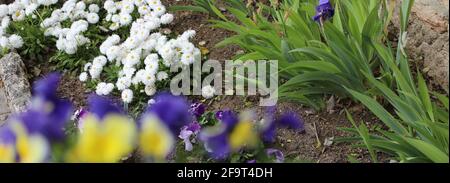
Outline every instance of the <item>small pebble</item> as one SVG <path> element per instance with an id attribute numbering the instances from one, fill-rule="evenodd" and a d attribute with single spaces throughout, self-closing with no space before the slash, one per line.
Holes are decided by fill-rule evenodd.
<path id="1" fill-rule="evenodd" d="M 164 28 L 163 30 L 162 28 L 162 33 L 166 35 L 170 34 L 173 32 L 168 28 Z"/>
<path id="2" fill-rule="evenodd" d="M 206 41 L 203 41 L 199 42 L 199 45 L 202 46 L 206 45 Z"/>

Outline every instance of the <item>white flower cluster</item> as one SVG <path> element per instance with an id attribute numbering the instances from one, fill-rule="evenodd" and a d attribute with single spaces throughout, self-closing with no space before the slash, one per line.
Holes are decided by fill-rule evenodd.
<path id="1" fill-rule="evenodd" d="M 4 4 L 0 4 L 0 17 L 1 21 L 0 34 L 0 48 L 15 49 L 19 48 L 23 46 L 23 38 L 15 34 L 9 35 L 6 34 L 6 30 L 9 26 L 11 21 L 20 21 L 24 20 L 26 16 L 35 16 L 33 12 L 42 5 L 47 6 L 57 3 L 58 0 L 18 0 L 8 5 Z"/>
<path id="2" fill-rule="evenodd" d="M 144 19 L 154 19 L 152 22 L 155 22 L 154 27 L 159 27 L 159 23 L 166 24 L 172 22 L 174 16 L 170 14 L 166 14 L 166 10 L 165 6 L 161 4 L 160 0 L 124 0 L 116 2 L 111 0 L 107 0 L 104 4 L 104 8 L 107 12 L 107 15 L 105 19 L 108 22 L 112 22 L 109 28 L 111 30 L 116 30 L 121 27 L 130 25 L 133 20 L 131 14 L 137 9 L 140 16 Z M 154 18 L 159 18 L 157 20 Z"/>
<path id="3" fill-rule="evenodd" d="M 168 74 L 160 69 L 160 64 L 169 67 L 173 64 L 180 64 L 189 65 L 201 59 L 201 52 L 188 40 L 195 36 L 195 31 L 190 30 L 185 32 L 176 39 L 170 39 L 166 36 L 158 32 L 152 34 L 152 31 L 157 30 L 162 25 L 171 23 L 173 20 L 173 15 L 166 13 L 165 7 L 161 4 L 160 0 L 128 0 L 116 1 L 108 0 L 104 2 L 103 7 L 108 14 L 104 21 L 111 22 L 110 29 L 114 31 L 120 27 L 130 25 L 130 37 L 121 39 L 119 35 L 114 34 L 110 36 L 100 45 L 99 49 L 102 54 L 94 59 L 91 63 L 87 63 L 84 67 L 84 71 L 80 76 L 80 81 L 87 81 L 89 76 L 92 79 L 99 79 L 104 68 L 108 64 L 114 64 L 121 67 L 121 71 L 118 74 L 118 79 L 115 84 L 101 82 L 97 86 L 96 93 L 100 95 L 107 95 L 116 88 L 122 92 L 122 100 L 126 103 L 132 102 L 133 98 L 133 91 L 129 88 L 133 85 L 141 85 L 145 86 L 144 92 L 149 96 L 155 95 L 156 89 L 155 82 L 168 79 Z M 137 10 L 140 17 L 134 20 L 130 14 Z"/>
<path id="4" fill-rule="evenodd" d="M 57 49 L 64 52 L 68 54 L 75 54 L 79 46 L 82 46 L 91 41 L 82 34 L 88 30 L 89 24 L 96 24 L 99 22 L 100 18 L 98 14 L 100 10 L 99 6 L 95 4 L 88 5 L 83 1 L 73 0 L 69 0 L 64 3 L 62 7 L 53 11 L 50 17 L 45 19 L 41 24 L 41 27 L 46 28 L 45 35 L 48 36 L 53 36 L 58 38 L 56 45 Z M 69 19 L 72 23 L 70 27 L 66 28 L 62 27 L 61 22 L 65 21 Z"/>

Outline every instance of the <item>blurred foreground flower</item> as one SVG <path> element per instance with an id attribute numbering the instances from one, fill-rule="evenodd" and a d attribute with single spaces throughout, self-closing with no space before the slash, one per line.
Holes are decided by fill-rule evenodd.
<path id="1" fill-rule="evenodd" d="M 13 120 L 21 121 L 26 129 L 27 133 L 40 133 L 51 141 L 61 141 L 65 137 L 64 132 L 64 128 L 71 116 L 72 110 L 72 104 L 68 101 L 59 99 L 56 95 L 57 88 L 60 81 L 60 74 L 54 73 L 48 75 L 43 79 L 36 82 L 34 86 L 34 93 L 32 102 L 27 111 L 17 116 Z"/>
<path id="2" fill-rule="evenodd" d="M 304 122 L 302 118 L 298 116 L 294 113 L 290 112 L 284 114 L 278 119 L 275 118 L 275 112 L 274 108 L 272 109 L 268 109 L 270 110 L 266 113 L 266 117 L 261 121 L 261 132 L 262 140 L 265 142 L 271 143 L 275 142 L 276 132 L 277 128 L 288 128 L 296 130 L 298 132 L 304 132 Z"/>
<path id="3" fill-rule="evenodd" d="M 141 127 L 140 131 L 139 144 L 145 156 L 152 158 L 157 161 L 164 160 L 168 154 L 172 151 L 175 145 L 175 134 L 179 134 L 183 126 L 184 126 L 192 120 L 192 116 L 190 112 L 190 108 L 186 100 L 182 97 L 173 95 L 166 93 L 161 93 L 155 99 L 155 103 L 149 106 L 147 110 L 141 118 Z"/>
<path id="4" fill-rule="evenodd" d="M 91 96 L 89 99 L 90 107 L 90 113 L 83 118 L 83 133 L 79 134 L 76 144 L 72 150 L 68 153 L 67 160 L 70 162 L 118 162 L 123 157 L 131 153 L 135 145 L 136 131 L 136 126 L 134 122 L 120 112 L 120 108 L 116 106 L 108 99 L 98 96 Z"/>
<path id="5" fill-rule="evenodd" d="M 231 152 L 235 152 L 239 150 L 243 147 L 254 147 L 257 143 L 257 133 L 252 122 L 252 118 L 248 113 L 244 113 L 240 118 L 234 113 L 230 111 L 223 111 L 218 114 L 221 123 L 217 126 L 207 128 L 202 131 L 200 135 L 200 139 L 204 142 L 205 148 L 210 154 L 213 158 L 218 159 L 222 159 L 227 157 Z"/>

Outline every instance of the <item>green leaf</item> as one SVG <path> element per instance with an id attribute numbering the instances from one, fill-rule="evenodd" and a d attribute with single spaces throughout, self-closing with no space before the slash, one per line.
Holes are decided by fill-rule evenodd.
<path id="1" fill-rule="evenodd" d="M 360 101 L 367 107 L 382 121 L 389 127 L 394 131 L 399 134 L 404 134 L 406 135 L 408 133 L 405 127 L 396 119 L 388 112 L 375 100 L 365 95 L 350 89 L 347 89 L 354 97 Z"/>
<path id="2" fill-rule="evenodd" d="M 434 146 L 427 143 L 423 141 L 417 139 L 409 138 L 405 137 L 404 139 L 411 145 L 418 149 L 421 152 L 428 158 L 434 162 L 437 163 L 449 163 L 449 159 L 448 154 L 446 154 L 439 149 Z"/>

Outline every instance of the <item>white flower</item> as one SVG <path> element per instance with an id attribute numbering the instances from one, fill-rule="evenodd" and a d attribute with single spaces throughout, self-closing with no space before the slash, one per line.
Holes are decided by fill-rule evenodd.
<path id="1" fill-rule="evenodd" d="M 184 53 L 183 55 L 182 53 L 181 61 L 183 64 L 188 65 L 192 64 L 195 60 L 195 58 L 193 54 L 191 53 Z"/>
<path id="2" fill-rule="evenodd" d="M 25 10 L 19 10 L 15 11 L 12 15 L 12 20 L 15 21 L 21 21 L 25 19 Z"/>
<path id="3" fill-rule="evenodd" d="M 94 65 L 101 65 L 99 66 L 103 67 L 105 66 L 107 62 L 107 58 L 104 56 L 99 56 L 95 58 L 94 57 L 93 64 Z"/>
<path id="4" fill-rule="evenodd" d="M 100 83 L 98 83 L 96 87 L 96 94 L 99 95 L 103 95 L 104 91 L 105 86 L 106 88 L 106 83 L 102 82 Z"/>
<path id="5" fill-rule="evenodd" d="M 28 5 L 25 9 L 25 13 L 27 16 L 32 14 L 38 7 L 39 5 L 35 3 L 32 3 Z"/>
<path id="6" fill-rule="evenodd" d="M 115 14 L 111 16 L 111 21 L 115 23 L 120 23 L 120 15 L 119 14 Z"/>
<path id="7" fill-rule="evenodd" d="M 147 0 L 147 2 L 152 8 L 157 6 L 161 5 L 161 4 L 160 0 Z"/>
<path id="8" fill-rule="evenodd" d="M 156 92 L 156 87 L 153 85 L 149 85 L 145 86 L 144 90 L 146 94 L 146 95 L 151 96 L 153 96 Z"/>
<path id="9" fill-rule="evenodd" d="M 132 18 L 130 14 L 121 13 L 120 16 L 120 25 L 124 26 L 128 25 L 132 22 Z"/>
<path id="10" fill-rule="evenodd" d="M 131 83 L 131 79 L 126 77 L 122 77 L 120 78 L 119 78 L 116 84 L 117 89 L 121 91 L 127 89 L 129 86 L 130 88 Z"/>
<path id="11" fill-rule="evenodd" d="M 121 13 L 130 14 L 134 11 L 134 4 L 130 2 L 127 2 L 123 3 L 121 10 Z M 122 2 L 124 2 L 123 0 Z"/>
<path id="12" fill-rule="evenodd" d="M 121 98 L 122 96 L 122 101 L 125 103 L 131 103 L 131 102 L 133 98 L 133 94 L 132 90 L 128 89 L 124 89 L 126 90 L 122 91 Z"/>
<path id="13" fill-rule="evenodd" d="M 10 36 L 9 39 L 9 45 L 13 46 L 11 47 L 14 48 L 21 48 L 23 45 L 23 41 L 22 37 L 19 36 L 15 34 L 14 34 Z"/>
<path id="14" fill-rule="evenodd" d="M 98 13 L 100 9 L 98 5 L 96 4 L 93 4 L 89 5 L 89 6 L 88 10 L 89 8 L 89 12 L 94 13 Z"/>
<path id="15" fill-rule="evenodd" d="M 103 67 L 100 65 L 92 65 L 89 71 L 89 75 L 90 74 L 92 79 L 96 79 L 100 77 L 101 72 L 103 71 Z"/>
<path id="16" fill-rule="evenodd" d="M 168 75 L 165 71 L 161 71 L 157 73 L 157 79 L 158 81 L 162 81 L 168 79 Z"/>
<path id="17" fill-rule="evenodd" d="M 206 85 L 208 86 L 204 86 L 202 89 L 202 96 L 207 99 L 209 99 L 213 97 L 214 97 L 215 89 L 210 85 Z"/>
<path id="18" fill-rule="evenodd" d="M 164 24 L 168 24 L 172 22 L 174 18 L 175 17 L 171 14 L 165 14 L 163 15 L 162 15 L 160 19 L 161 19 L 161 23 Z"/>
<path id="19" fill-rule="evenodd" d="M 6 16 L 2 18 L 1 27 L 4 29 L 8 27 L 9 27 L 9 25 L 11 20 L 9 16 Z"/>
<path id="20" fill-rule="evenodd" d="M 138 11 L 141 15 L 146 15 L 150 13 L 151 12 L 149 7 L 144 5 L 145 6 L 139 6 Z"/>
<path id="21" fill-rule="evenodd" d="M 0 38 L 0 46 L 3 48 L 8 48 L 8 50 L 11 46 L 9 43 L 9 39 L 7 37 L 3 36 Z"/>
<path id="22" fill-rule="evenodd" d="M 136 51 L 130 51 L 132 52 L 128 53 L 126 57 L 123 61 L 123 65 L 126 67 L 132 67 L 140 62 L 140 54 Z"/>
<path id="23" fill-rule="evenodd" d="M 8 10 L 8 5 L 4 4 L 0 4 L 0 18 L 4 17 L 4 16 L 8 15 L 8 14 L 9 8 Z"/>
<path id="24" fill-rule="evenodd" d="M 120 28 L 120 27 L 119 23 L 112 23 L 109 28 L 110 30 L 114 31 Z"/>
<path id="25" fill-rule="evenodd" d="M 144 72 L 141 79 L 142 83 L 143 83 L 147 86 L 152 85 L 155 83 L 156 79 L 154 73 L 152 73 L 148 71 Z"/>
<path id="26" fill-rule="evenodd" d="M 96 90 L 97 95 L 108 95 L 112 92 L 114 88 L 114 84 L 110 83 L 106 83 L 102 82 L 97 85 Z"/>
<path id="27" fill-rule="evenodd" d="M 162 5 L 158 5 L 154 7 L 153 8 L 154 11 L 152 12 L 154 16 L 160 17 L 161 16 L 165 14 L 166 12 L 166 8 Z"/>
<path id="28" fill-rule="evenodd" d="M 99 17 L 97 13 L 89 13 L 87 16 L 87 21 L 92 24 L 95 24 L 99 22 Z"/>
<path id="29" fill-rule="evenodd" d="M 75 9 L 78 10 L 85 10 L 86 9 L 86 5 L 83 1 L 79 1 L 81 2 L 76 3 Z"/>
<path id="30" fill-rule="evenodd" d="M 107 12 L 112 14 L 116 12 L 117 10 L 115 3 L 113 0 L 108 0 L 104 2 L 104 8 Z"/>
<path id="31" fill-rule="evenodd" d="M 82 72 L 79 76 L 79 80 L 82 82 L 83 82 L 87 81 L 88 77 L 87 73 L 86 72 Z"/>

